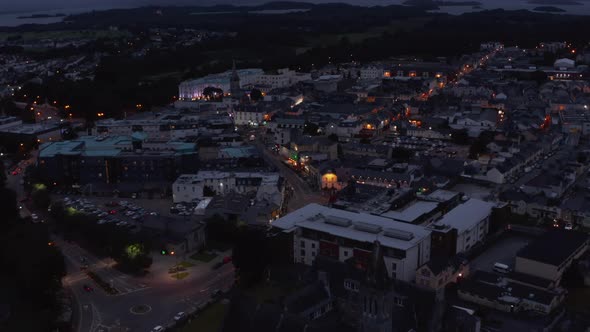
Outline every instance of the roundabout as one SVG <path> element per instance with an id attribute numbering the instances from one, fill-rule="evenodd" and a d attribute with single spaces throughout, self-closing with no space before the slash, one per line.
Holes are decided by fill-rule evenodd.
<path id="1" fill-rule="evenodd" d="M 149 313 L 152 309 L 149 305 L 143 304 L 139 304 L 141 305 L 136 305 L 130 308 L 130 312 L 133 314 L 138 315 L 143 315 Z"/>

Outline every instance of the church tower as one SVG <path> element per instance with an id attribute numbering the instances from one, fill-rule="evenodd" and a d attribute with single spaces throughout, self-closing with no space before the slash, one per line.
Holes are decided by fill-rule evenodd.
<path id="1" fill-rule="evenodd" d="M 232 98 L 240 98 L 241 94 L 240 80 L 236 67 L 235 59 L 233 62 L 232 68 L 232 72 L 230 80 L 230 91 Z"/>
<path id="2" fill-rule="evenodd" d="M 392 312 L 393 298 L 391 290 L 389 288 L 389 280 L 383 258 L 382 248 L 379 242 L 375 240 L 370 264 L 367 270 L 365 282 L 361 283 L 360 290 L 360 306 L 362 313 L 360 321 L 359 332 L 389 332 L 393 331 Z"/>

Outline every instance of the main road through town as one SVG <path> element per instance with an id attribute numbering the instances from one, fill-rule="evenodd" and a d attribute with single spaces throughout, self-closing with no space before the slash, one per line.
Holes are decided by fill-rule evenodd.
<path id="1" fill-rule="evenodd" d="M 285 165 L 281 157 L 275 154 L 268 149 L 258 136 L 257 139 L 254 141 L 258 149 L 262 152 L 264 160 L 269 164 L 272 165 L 278 169 L 282 177 L 286 179 L 288 183 L 293 189 L 293 193 L 288 202 L 288 211 L 292 211 L 300 208 L 310 203 L 319 203 L 325 200 L 319 193 L 312 190 L 307 182 L 295 173 L 292 169 Z"/>

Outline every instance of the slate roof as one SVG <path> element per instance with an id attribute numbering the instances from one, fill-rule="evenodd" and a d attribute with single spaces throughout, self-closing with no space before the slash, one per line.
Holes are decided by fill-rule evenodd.
<path id="1" fill-rule="evenodd" d="M 324 302 L 330 300 L 330 297 L 325 288 L 323 284 L 319 281 L 307 286 L 300 290 L 289 296 L 285 300 L 285 305 L 288 311 L 292 313 L 299 314 Z"/>

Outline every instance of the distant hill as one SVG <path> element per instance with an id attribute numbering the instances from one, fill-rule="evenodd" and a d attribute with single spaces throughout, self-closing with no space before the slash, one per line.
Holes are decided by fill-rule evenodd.
<path id="1" fill-rule="evenodd" d="M 533 9 L 534 11 L 545 12 L 553 13 L 566 12 L 565 10 L 557 7 L 551 6 L 538 6 L 540 7 L 536 7 Z"/>
<path id="2" fill-rule="evenodd" d="M 481 6 L 483 3 L 476 1 L 448 1 L 426 0 L 408 0 L 402 3 L 406 5 L 425 7 L 435 7 L 456 6 Z"/>
<path id="3" fill-rule="evenodd" d="M 573 0 L 530 0 L 527 2 L 531 4 L 548 5 L 568 5 L 566 6 L 573 5 L 583 5 L 583 3 Z"/>

